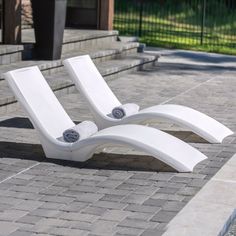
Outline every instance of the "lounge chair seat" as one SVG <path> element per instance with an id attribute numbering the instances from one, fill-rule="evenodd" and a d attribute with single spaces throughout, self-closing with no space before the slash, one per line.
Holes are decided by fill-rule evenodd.
<path id="1" fill-rule="evenodd" d="M 122 119 L 115 119 L 109 115 L 115 107 L 119 107 L 121 103 L 113 93 L 106 83 L 94 64 L 89 55 L 84 55 L 64 60 L 64 64 L 70 76 L 74 82 L 77 88 L 85 99 L 92 113 L 96 123 L 100 129 L 121 124 L 133 124 L 131 123 L 140 124 L 149 123 L 150 120 L 166 119 L 189 129 L 211 143 L 221 143 L 225 137 L 233 134 L 233 132 L 225 126 L 212 118 L 198 111 L 188 107 L 179 105 L 168 104 L 153 106 L 139 111 L 138 113 L 123 117 Z"/>
<path id="2" fill-rule="evenodd" d="M 206 156 L 194 148 L 180 140 L 168 134 L 153 128 L 137 125 L 121 125 L 104 129 L 86 138 L 73 143 L 69 143 L 59 140 L 65 130 L 75 126 L 74 122 L 70 118 L 61 105 L 45 80 L 38 67 L 31 67 L 10 71 L 4 74 L 4 76 L 16 97 L 26 111 L 34 127 L 37 131 L 46 157 L 51 158 L 78 161 L 85 161 L 91 157 L 95 151 L 111 145 L 123 145 L 138 149 L 164 162 L 180 172 L 187 172 L 192 171 L 195 165 L 205 159 Z"/>

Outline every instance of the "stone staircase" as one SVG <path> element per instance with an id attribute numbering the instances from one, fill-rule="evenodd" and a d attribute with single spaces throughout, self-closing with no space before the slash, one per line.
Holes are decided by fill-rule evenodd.
<path id="1" fill-rule="evenodd" d="M 137 50 L 140 44 L 136 42 L 118 41 L 118 32 L 116 31 L 79 30 L 71 29 L 66 29 L 64 35 L 62 54 L 62 59 L 54 61 L 40 61 L 31 59 L 32 57 L 32 49 L 34 41 L 33 31 L 29 29 L 24 31 L 23 38 L 27 43 L 23 45 L 1 45 L 0 50 L 0 114 L 3 114 L 8 111 L 12 111 L 18 108 L 18 105 L 16 100 L 3 77 L 3 73 L 7 71 L 19 68 L 36 65 L 38 66 L 46 78 L 51 87 L 56 93 L 59 96 L 63 94 L 72 92 L 74 89 L 74 85 L 66 73 L 63 67 L 62 62 L 64 59 L 80 55 L 89 54 L 106 80 L 114 79 L 126 73 L 153 66 L 158 61 L 158 56 L 145 53 L 138 53 Z"/>
<path id="2" fill-rule="evenodd" d="M 22 57 L 22 53 L 24 49 L 23 45 L 0 45 L 0 65 L 6 65 L 20 61 Z"/>

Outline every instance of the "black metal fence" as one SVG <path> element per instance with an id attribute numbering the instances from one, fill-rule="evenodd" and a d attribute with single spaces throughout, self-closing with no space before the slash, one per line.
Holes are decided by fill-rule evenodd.
<path id="1" fill-rule="evenodd" d="M 141 40 L 149 44 L 156 45 L 179 46 L 201 47 L 210 48 L 225 48 L 229 50 L 236 50 L 236 0 L 115 0 L 115 12 L 114 25 L 115 29 L 119 30 L 121 35 L 133 35 L 141 37 Z"/>

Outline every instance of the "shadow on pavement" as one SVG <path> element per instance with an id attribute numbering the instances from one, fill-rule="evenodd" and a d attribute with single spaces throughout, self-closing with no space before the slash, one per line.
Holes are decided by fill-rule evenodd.
<path id="1" fill-rule="evenodd" d="M 158 64 L 158 68 L 161 69 L 163 69 L 168 68 L 168 72 L 169 71 L 175 70 L 173 71 L 179 70 L 183 70 L 200 71 L 210 71 L 216 73 L 219 71 L 225 71 L 223 70 L 232 71 L 236 71 L 236 67 L 228 66 L 227 67 L 214 65 L 203 65 L 191 64 L 179 63 L 163 62 L 159 62 Z M 185 73 L 183 72 L 181 71 L 181 73 Z"/>
<path id="2" fill-rule="evenodd" d="M 0 127 L 15 128 L 31 129 L 35 129 L 34 128 L 31 122 L 28 118 L 24 117 L 15 117 L 11 118 L 4 120 L 0 122 Z M 75 124 L 77 124 L 81 122 L 82 121 L 74 121 Z"/>
<path id="3" fill-rule="evenodd" d="M 176 170 L 168 166 L 164 163 L 160 161 L 153 157 L 140 154 L 131 154 L 109 153 L 103 153 L 94 154 L 92 158 L 84 162 L 68 161 L 64 160 L 52 159 L 46 158 L 41 145 L 37 144 L 16 143 L 12 142 L 0 142 L 0 158 L 11 158 L 16 159 L 31 160 L 39 162 L 49 163 L 53 163 L 58 165 L 74 167 L 80 168 L 97 169 L 121 170 L 128 171 L 165 171 L 172 172 Z"/>
<path id="4" fill-rule="evenodd" d="M 207 53 L 199 52 L 178 51 L 171 53 L 171 55 L 180 57 L 191 60 L 192 61 L 202 62 L 220 64 L 229 62 L 232 63 L 236 62 L 236 57 L 234 56 L 218 54 Z"/>

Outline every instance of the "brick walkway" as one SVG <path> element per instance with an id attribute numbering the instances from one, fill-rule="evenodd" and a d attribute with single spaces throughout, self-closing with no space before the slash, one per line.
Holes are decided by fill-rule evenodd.
<path id="1" fill-rule="evenodd" d="M 210 144 L 184 129 L 165 122 L 160 122 L 155 125 L 185 140 L 208 156 L 207 160 L 196 166 L 193 173 L 177 173 L 167 167 L 162 165 L 161 171 L 153 171 L 153 166 L 158 170 L 160 163 L 133 150 L 122 148 L 113 148 L 108 150 L 103 154 L 97 154 L 94 158 L 83 164 L 45 159 L 38 138 L 29 121 L 25 117 L 20 108 L 17 112 L 7 113 L 0 122 L 0 236 L 57 235 L 75 236 L 80 235 L 128 235 L 157 236 L 163 234 L 166 225 L 236 151 L 236 136 L 227 137 L 223 144 Z M 208 114 L 222 122 L 236 132 L 236 89 L 235 68 L 219 67 L 212 65 L 179 63 L 178 59 L 163 55 L 158 67 L 126 76 L 109 82 L 110 86 L 122 102 L 137 102 L 143 107 L 161 103 L 174 103 L 190 106 Z M 92 118 L 79 94 L 75 93 L 58 98 L 61 102 L 71 117 L 76 121 Z"/>

